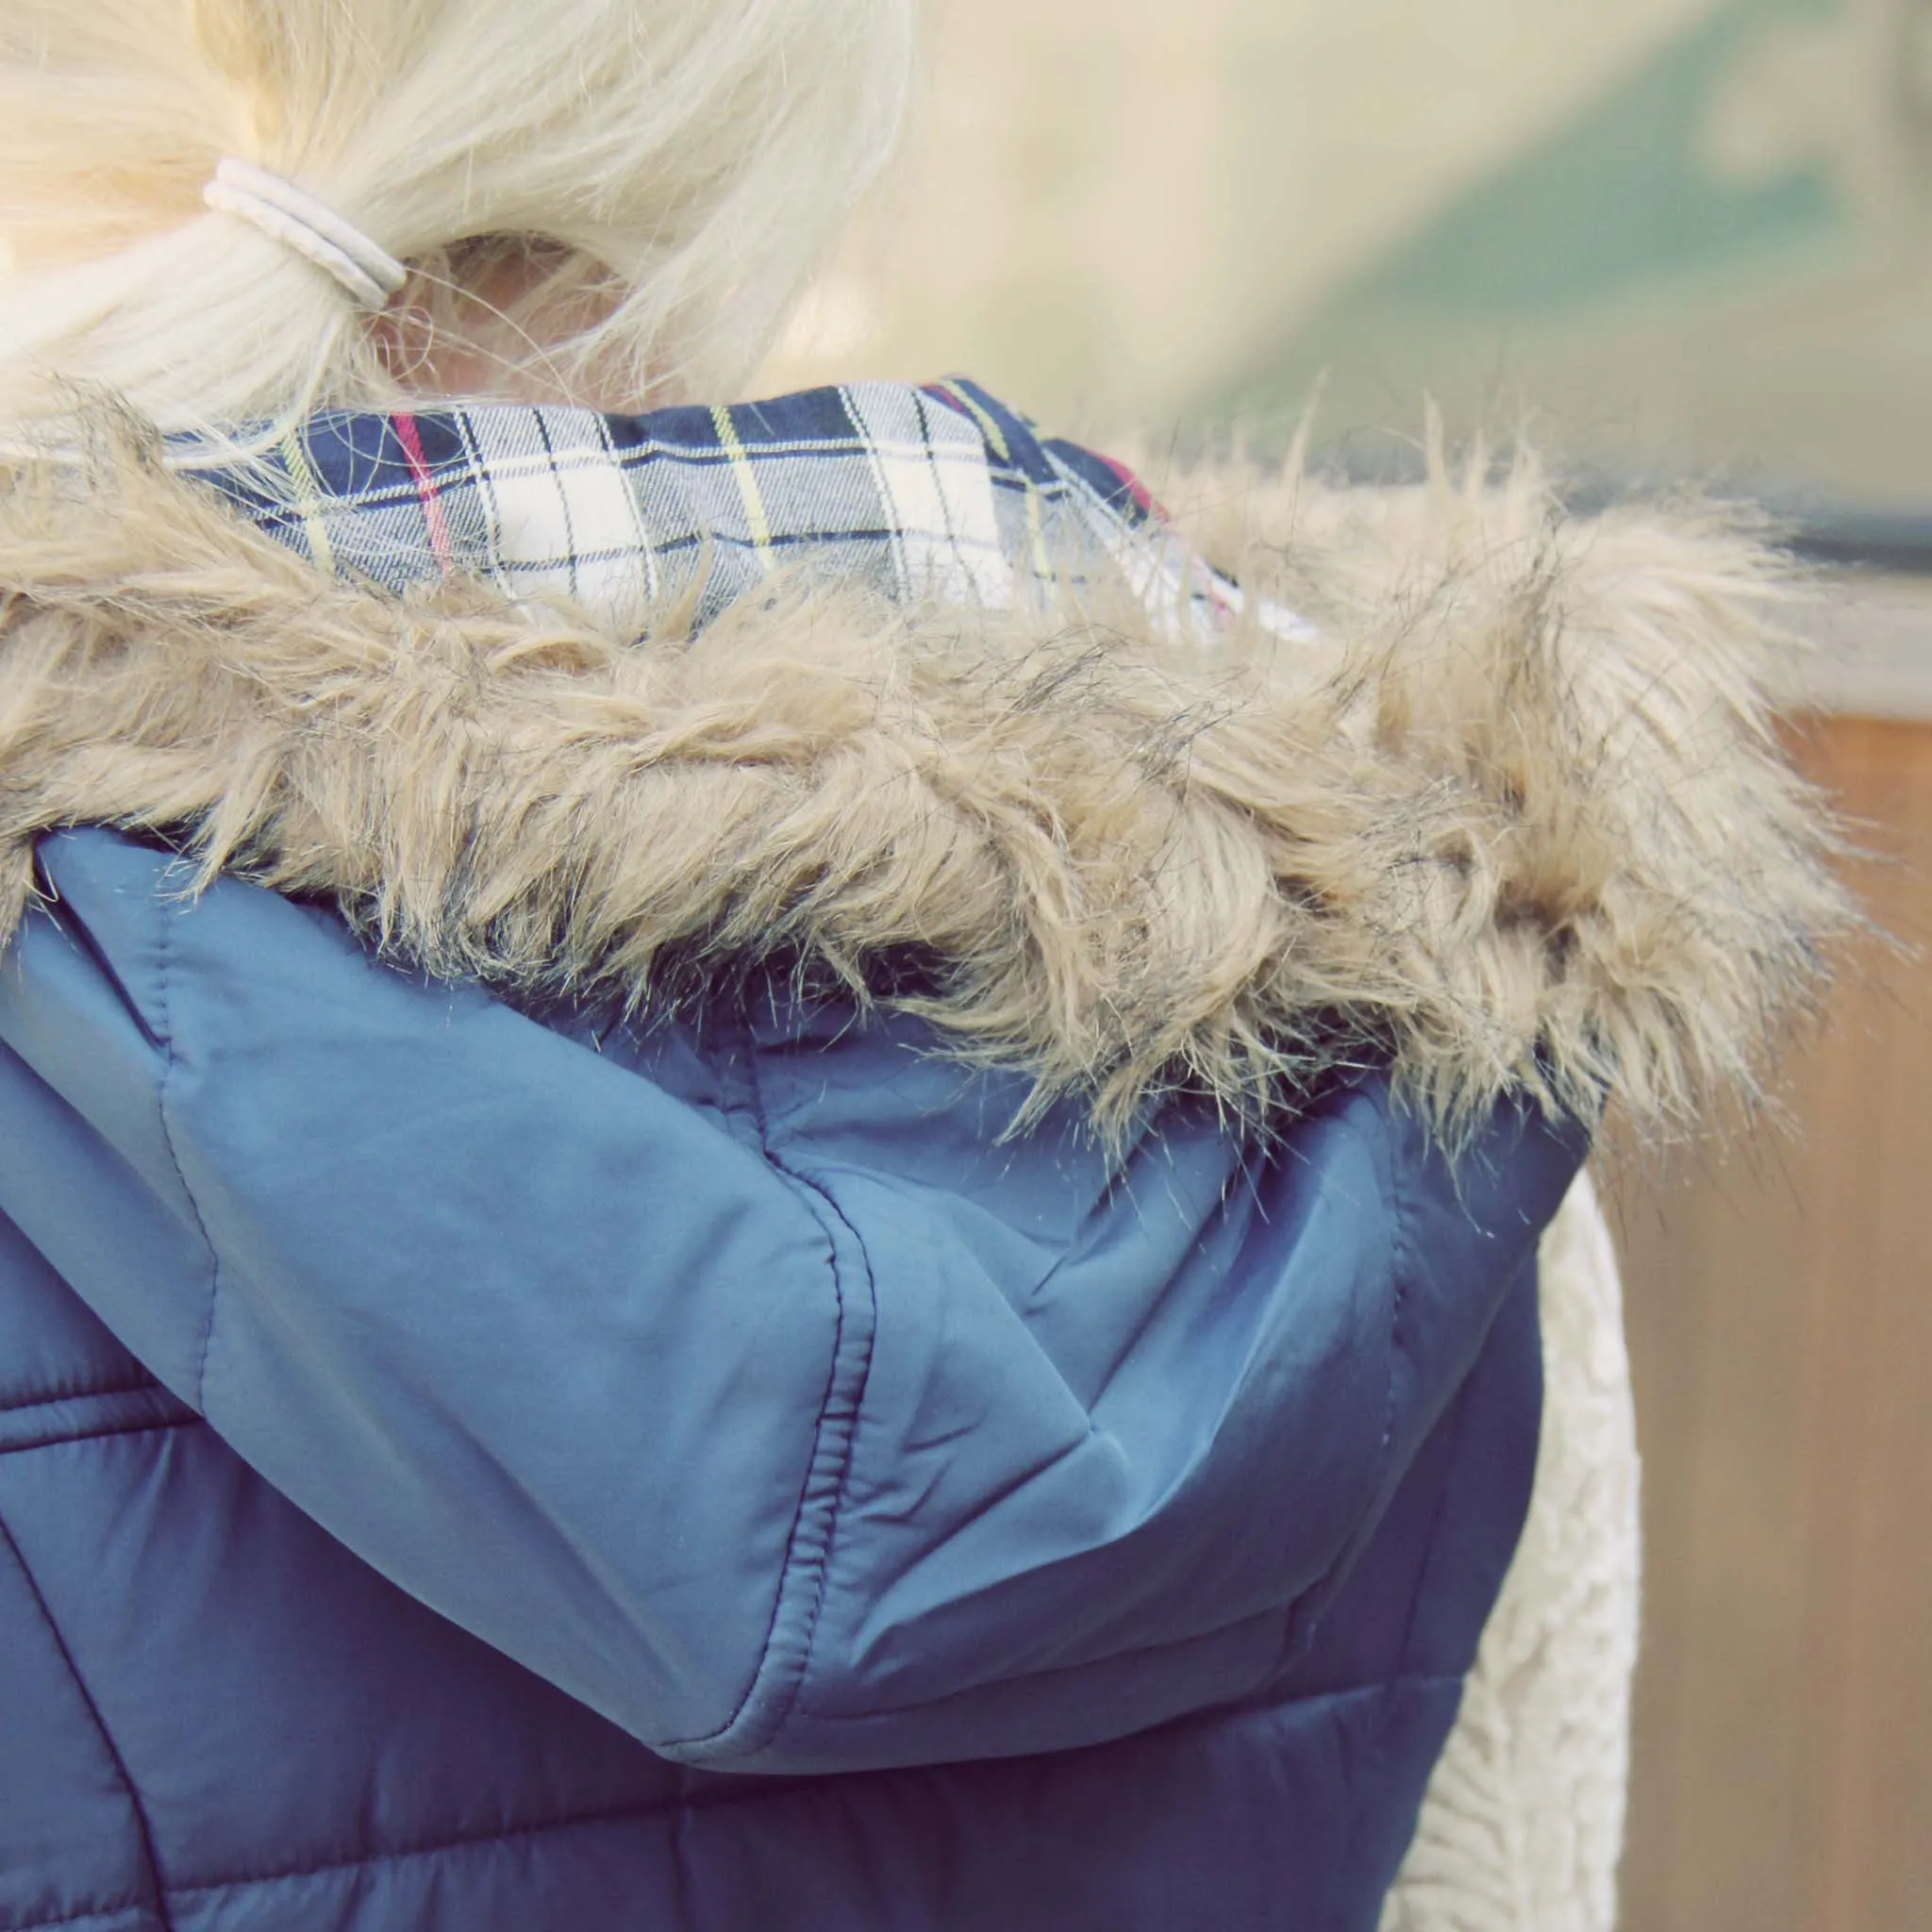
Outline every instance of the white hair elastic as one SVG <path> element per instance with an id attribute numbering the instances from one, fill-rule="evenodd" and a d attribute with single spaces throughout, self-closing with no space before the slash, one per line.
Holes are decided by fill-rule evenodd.
<path id="1" fill-rule="evenodd" d="M 366 235 L 317 199 L 278 175 L 235 158 L 225 158 L 202 192 L 203 201 L 210 208 L 244 220 L 324 270 L 366 308 L 378 311 L 406 280 L 406 269 Z"/>

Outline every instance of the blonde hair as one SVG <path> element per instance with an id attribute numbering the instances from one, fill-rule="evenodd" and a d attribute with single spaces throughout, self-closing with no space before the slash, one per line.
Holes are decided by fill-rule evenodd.
<path id="1" fill-rule="evenodd" d="M 581 325 L 527 357 L 561 392 L 621 389 L 638 401 L 728 391 L 745 380 L 851 202 L 888 153 L 905 103 L 913 0 L 0 0 L 0 422 L 46 416 L 78 387 L 108 387 L 170 430 L 278 420 L 313 407 L 392 399 L 398 375 L 355 299 L 295 252 L 200 198 L 220 159 L 231 155 L 293 180 L 412 269 L 403 297 L 436 313 L 508 253 L 535 258 L 548 312 L 575 306 Z"/>

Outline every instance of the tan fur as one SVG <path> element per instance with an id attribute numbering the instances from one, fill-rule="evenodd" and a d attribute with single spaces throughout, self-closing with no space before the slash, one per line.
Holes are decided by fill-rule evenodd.
<path id="1" fill-rule="evenodd" d="M 1318 645 L 1274 642 L 1255 625 L 1213 657 L 1176 654 L 1118 593 L 1031 618 L 890 608 L 799 584 L 739 604 L 692 643 L 674 608 L 631 644 L 566 613 L 517 611 L 472 586 L 406 604 L 327 581 L 123 438 L 84 468 L 23 465 L 0 491 L 0 938 L 30 901 L 36 835 L 75 822 L 181 833 L 205 867 L 334 898 L 372 941 L 442 976 L 475 976 L 518 998 L 674 996 L 734 965 L 778 958 L 874 988 L 891 959 L 924 959 L 912 1003 L 958 1052 L 1031 1070 L 1041 1096 L 1080 1091 L 1108 1127 L 1174 1083 L 1256 1116 L 1335 1062 L 1387 1056 L 1410 1094 L 1449 1132 L 1509 1089 L 1592 1116 L 1612 1089 L 1647 1123 L 1680 1124 L 1714 1088 L 1751 1087 L 1781 1024 L 1816 991 L 1823 949 L 1850 915 L 1828 870 L 1830 823 L 1780 757 L 1765 686 L 1780 568 L 1749 533 L 1708 512 L 1566 518 L 1527 463 L 1497 485 L 1441 472 L 1419 490 L 1367 494 L 1229 475 L 1194 478 L 1204 541 L 1322 626 Z"/>

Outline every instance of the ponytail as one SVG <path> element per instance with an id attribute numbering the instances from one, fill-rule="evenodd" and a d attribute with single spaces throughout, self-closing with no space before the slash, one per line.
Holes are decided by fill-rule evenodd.
<path id="1" fill-rule="evenodd" d="M 506 250 L 536 256 L 547 298 L 593 293 L 577 334 L 528 355 L 566 394 L 595 381 L 643 402 L 732 391 L 747 377 L 846 209 L 889 151 L 904 106 L 914 0 L 13 0 L 0 19 L 0 424 L 58 413 L 76 385 L 109 388 L 168 430 L 280 421 L 323 405 L 384 405 L 398 394 L 366 287 L 217 182 L 242 180 L 313 236 L 341 227 L 409 275 L 398 300 L 438 314 L 457 286 Z"/>

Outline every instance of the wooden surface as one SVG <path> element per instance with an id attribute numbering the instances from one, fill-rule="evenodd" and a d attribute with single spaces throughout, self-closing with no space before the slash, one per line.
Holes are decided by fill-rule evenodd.
<path id="1" fill-rule="evenodd" d="M 1858 871 L 1866 904 L 1892 933 L 1929 950 L 1916 962 L 1865 954 L 1845 975 L 1824 1027 L 1790 1066 L 1796 1135 L 1753 1132 L 1728 1155 L 1610 1164 L 1627 1284 L 1646 1494 L 1645 1657 L 1641 1673 L 1624 1932 L 1905 1932 L 1932 1927 L 1932 726 L 1840 720 L 1813 730 L 1806 759 L 1888 861 Z"/>

